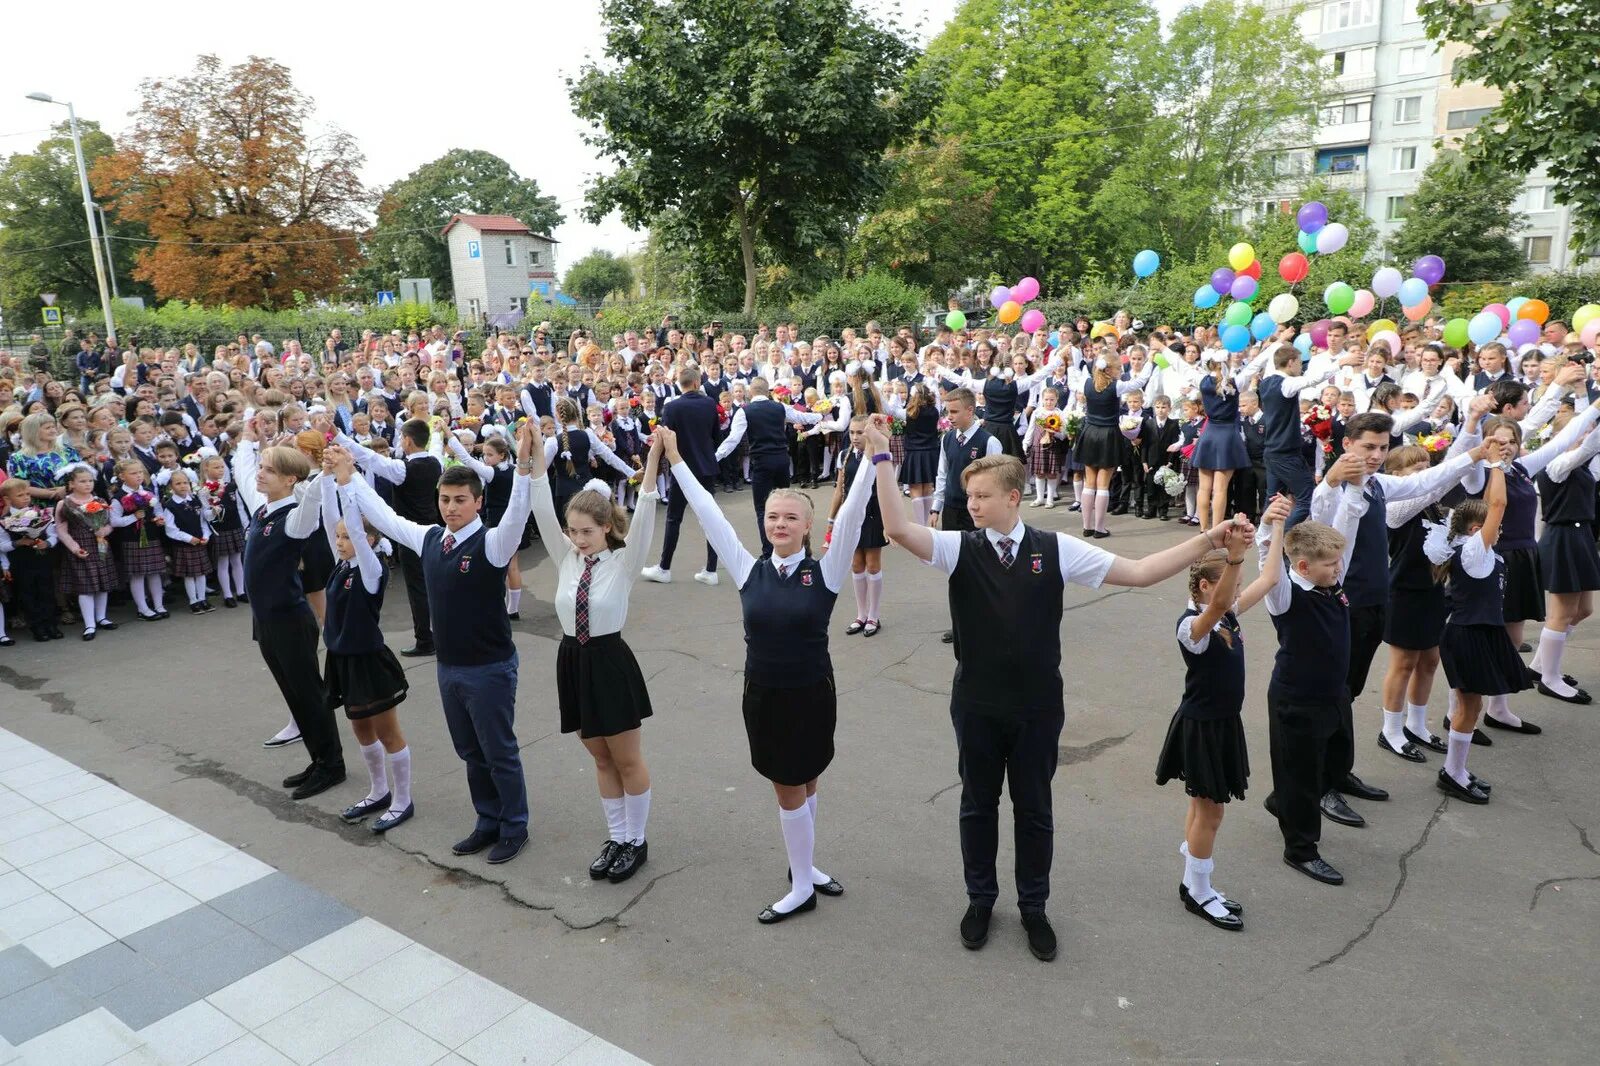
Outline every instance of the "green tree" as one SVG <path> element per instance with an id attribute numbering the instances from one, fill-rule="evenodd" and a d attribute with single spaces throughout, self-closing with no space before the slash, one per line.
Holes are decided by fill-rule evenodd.
<path id="1" fill-rule="evenodd" d="M 572 264 L 566 272 L 563 284 L 563 291 L 583 304 L 598 305 L 606 296 L 619 291 L 631 296 L 633 273 L 628 263 L 607 251 L 597 249 Z"/>
<path id="2" fill-rule="evenodd" d="M 453 294 L 447 242 L 440 233 L 452 215 L 459 213 L 512 215 L 538 233 L 549 234 L 565 220 L 554 197 L 541 194 L 537 180 L 518 175 L 505 160 L 485 150 L 453 149 L 385 188 L 378 203 L 376 224 L 365 240 L 368 262 L 360 277 L 365 289 L 395 289 L 401 277 L 425 277 L 431 279 L 436 298 L 447 301 Z"/>
<path id="3" fill-rule="evenodd" d="M 744 308 L 754 310 L 758 286 L 758 250 L 765 245 L 782 264 L 840 242 L 846 228 L 882 189 L 883 155 L 919 117 L 918 94 L 901 92 L 902 74 L 916 53 L 897 26 L 872 20 L 846 0 L 604 0 L 601 9 L 606 30 L 604 65 L 588 64 L 568 83 L 573 110 L 598 130 L 589 140 L 617 169 L 590 183 L 584 215 L 596 222 L 615 209 L 634 228 L 649 225 L 666 210 L 677 210 L 676 227 L 698 251 L 717 250 L 730 226 L 736 231 L 744 279 Z"/>
<path id="4" fill-rule="evenodd" d="M 1442 150 L 1424 170 L 1415 194 L 1408 201 L 1405 221 L 1386 243 L 1389 257 L 1401 264 L 1409 264 L 1422 255 L 1434 254 L 1444 258 L 1451 282 L 1499 280 L 1523 276 L 1527 262 L 1512 236 L 1525 220 L 1511 206 L 1521 187 L 1521 179 L 1490 159 L 1476 167 L 1469 167 L 1460 152 Z"/>
<path id="5" fill-rule="evenodd" d="M 964 166 L 960 142 L 946 137 L 931 146 L 889 154 L 894 176 L 872 214 L 858 226 L 849 254 L 850 265 L 857 270 L 889 269 L 913 285 L 943 293 L 959 288 L 967 278 L 977 273 L 984 250 L 983 236 L 992 230 L 995 189 L 981 189 Z"/>
<path id="6" fill-rule="evenodd" d="M 99 295 L 69 126 L 62 122 L 33 152 L 18 152 L 0 161 L 0 308 L 17 329 L 39 323 L 40 292 L 55 292 L 60 306 L 71 309 L 99 307 Z M 149 287 L 131 278 L 138 243 L 114 239 L 110 246 L 121 294 L 150 296 Z M 114 152 L 113 140 L 94 122 L 80 121 L 80 134 L 87 165 Z M 144 227 L 118 220 L 113 211 L 108 211 L 108 230 L 118 237 L 145 237 Z"/>
<path id="7" fill-rule="evenodd" d="M 1456 84 L 1479 82 L 1500 90 L 1503 97 L 1493 113 L 1475 127 L 1464 141 L 1465 153 L 1471 166 L 1500 165 L 1521 176 L 1543 164 L 1554 183 L 1556 201 L 1573 208 L 1572 248 L 1589 247 L 1600 235 L 1600 66 L 1595 57 L 1600 35 L 1600 5 L 1582 0 L 1513 0 L 1487 5 L 1474 0 L 1420 0 L 1419 9 L 1429 34 L 1439 41 L 1463 45 L 1467 50 L 1455 59 L 1452 72 Z"/>

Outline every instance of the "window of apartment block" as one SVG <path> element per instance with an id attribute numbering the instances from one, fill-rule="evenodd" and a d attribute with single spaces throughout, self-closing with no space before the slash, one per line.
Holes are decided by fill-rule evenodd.
<path id="1" fill-rule="evenodd" d="M 526 311 L 527 297 L 511 297 L 509 300 L 509 310 L 513 312 Z"/>
<path id="2" fill-rule="evenodd" d="M 1532 236 L 1524 238 L 1523 244 L 1525 257 L 1530 264 L 1546 264 L 1550 262 L 1553 238 L 1547 236 Z"/>
<path id="3" fill-rule="evenodd" d="M 1421 19 L 1418 9 L 1419 4 L 1417 0 L 1403 0 L 1402 7 L 1401 20 L 1402 24 L 1411 24 L 1419 22 Z"/>
<path id="4" fill-rule="evenodd" d="M 1420 121 L 1422 100 L 1420 94 L 1398 98 L 1394 102 L 1394 122 L 1398 124 L 1413 123 Z"/>
<path id="5" fill-rule="evenodd" d="M 1372 74 L 1375 69 L 1376 47 L 1365 47 L 1327 53 L 1329 67 L 1334 77 L 1346 76 L 1351 77 Z"/>
<path id="6" fill-rule="evenodd" d="M 1417 170 L 1417 157 L 1418 149 L 1414 146 L 1398 147 L 1393 149 L 1391 171 L 1396 172 L 1408 172 Z"/>
<path id="7" fill-rule="evenodd" d="M 504 245 L 505 259 L 506 265 L 514 266 L 516 262 L 514 245 L 512 239 L 504 239 Z"/>
<path id="8" fill-rule="evenodd" d="M 1377 20 L 1378 6 L 1377 0 L 1333 0 L 1322 7 L 1322 32 L 1329 32 L 1374 24 Z"/>
<path id="9" fill-rule="evenodd" d="M 1407 46 L 1399 49 L 1397 73 L 1402 76 L 1420 74 L 1425 71 L 1428 54 L 1430 50 L 1428 46 Z"/>
<path id="10" fill-rule="evenodd" d="M 481 310 L 481 304 L 479 298 L 469 298 L 467 302 L 468 318 L 475 320 L 479 317 Z"/>
<path id="11" fill-rule="evenodd" d="M 1470 129 L 1477 125 L 1492 112 L 1493 108 L 1486 107 L 1448 111 L 1446 117 L 1446 128 L 1451 130 Z"/>
<path id="12" fill-rule="evenodd" d="M 1386 203 L 1386 220 L 1391 221 L 1401 220 L 1405 218 L 1409 197 L 1402 195 L 1397 196 L 1388 196 Z"/>
<path id="13" fill-rule="evenodd" d="M 538 266 L 540 263 L 540 252 L 536 249 L 529 249 L 527 253 L 528 261 L 528 266 Z"/>
<path id="14" fill-rule="evenodd" d="M 1519 199 L 1519 207 L 1523 210 L 1529 212 L 1538 212 L 1554 210 L 1556 206 L 1553 186 L 1531 186 L 1525 190 Z"/>
<path id="15" fill-rule="evenodd" d="M 1324 109 L 1321 116 L 1321 124 L 1325 126 L 1338 125 L 1369 121 L 1371 117 L 1371 100 L 1349 101 L 1334 104 Z"/>

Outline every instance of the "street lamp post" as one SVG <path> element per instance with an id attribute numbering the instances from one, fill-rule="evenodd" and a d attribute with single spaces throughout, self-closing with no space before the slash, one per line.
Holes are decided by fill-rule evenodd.
<path id="1" fill-rule="evenodd" d="M 107 340 L 114 341 L 116 337 L 111 298 L 108 289 L 106 267 L 102 257 L 99 235 L 96 224 L 94 202 L 91 195 L 79 129 L 73 105 L 69 102 L 56 100 L 47 93 L 29 93 L 27 98 L 41 102 L 58 104 L 67 108 L 77 167 L 98 287 L 105 321 Z"/>
<path id="2" fill-rule="evenodd" d="M 99 221 L 99 228 L 104 248 L 104 252 L 110 286 L 110 290 L 113 300 L 120 299 L 115 271 L 114 258 L 109 231 L 109 226 L 103 208 L 99 203 L 95 202 L 93 206 Z"/>

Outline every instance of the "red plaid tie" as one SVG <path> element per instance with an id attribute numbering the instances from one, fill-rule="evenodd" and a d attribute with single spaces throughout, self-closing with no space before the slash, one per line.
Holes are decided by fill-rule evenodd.
<path id="1" fill-rule="evenodd" d="M 589 594 L 593 568 L 598 557 L 586 557 L 584 569 L 579 581 L 575 597 L 575 620 L 576 638 L 580 644 L 586 644 L 590 638 L 589 627 Z"/>
<path id="2" fill-rule="evenodd" d="M 779 563 L 777 567 L 778 575 L 781 580 L 786 578 L 788 570 L 788 565 Z"/>
<path id="3" fill-rule="evenodd" d="M 453 534 L 447 533 L 443 539 L 442 544 L 442 552 L 446 554 L 452 552 L 456 542 Z"/>
<path id="4" fill-rule="evenodd" d="M 1003 537 L 998 540 L 998 545 L 1000 552 L 1000 560 L 1003 567 L 1008 569 L 1014 563 L 1014 555 L 1013 553 L 1014 543 L 1010 537 Z"/>

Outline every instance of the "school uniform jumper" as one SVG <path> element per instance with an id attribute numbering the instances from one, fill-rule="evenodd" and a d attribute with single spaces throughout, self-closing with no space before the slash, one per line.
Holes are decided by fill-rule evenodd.
<path id="1" fill-rule="evenodd" d="M 686 479 L 693 478 L 709 493 L 713 491 L 718 468 L 715 452 L 719 421 L 714 400 L 697 390 L 691 390 L 672 400 L 660 413 L 660 421 L 676 434 L 683 462 L 674 465 L 673 474 L 676 484 L 681 486 Z M 685 492 L 673 492 L 667 506 L 666 522 L 659 568 L 664 571 L 670 571 L 687 502 Z M 705 571 L 713 574 L 717 571 L 718 553 L 708 538 Z"/>
<path id="2" fill-rule="evenodd" d="M 974 528 L 967 506 L 967 496 L 961 476 L 968 464 L 981 457 L 1002 454 L 1001 444 L 980 425 L 975 423 L 964 432 L 953 427 L 946 432 L 942 441 L 933 497 L 935 510 L 940 516 L 940 528 L 947 531 L 962 531 Z"/>
<path id="3" fill-rule="evenodd" d="M 1487 696 L 1514 694 L 1530 687 L 1528 671 L 1506 632 L 1502 607 L 1506 575 L 1506 562 L 1490 547 L 1486 546 L 1478 533 L 1454 547 L 1448 578 L 1450 612 L 1440 646 L 1440 659 L 1450 686 L 1457 691 Z"/>
<path id="4" fill-rule="evenodd" d="M 771 490 L 791 486 L 791 464 L 788 451 L 788 425 L 814 426 L 823 419 L 819 414 L 798 411 L 777 401 L 757 396 L 735 413 L 728 435 L 714 452 L 719 463 L 734 452 L 742 441 L 748 442 L 749 469 L 757 527 L 764 555 L 772 549 L 764 530 L 765 506 Z"/>
<path id="5" fill-rule="evenodd" d="M 1241 715 L 1245 691 L 1245 667 L 1243 631 L 1233 611 L 1227 611 L 1211 630 L 1196 639 L 1191 636 L 1192 621 L 1204 610 L 1191 602 L 1177 622 L 1177 640 L 1186 668 L 1184 695 L 1172 718 L 1157 764 L 1156 779 L 1159 786 L 1174 778 L 1184 780 L 1186 793 L 1220 803 L 1244 798 L 1249 772 L 1247 746 Z"/>

